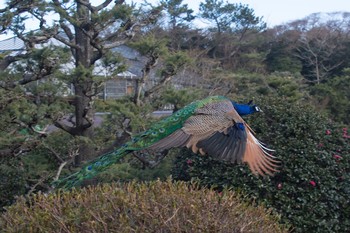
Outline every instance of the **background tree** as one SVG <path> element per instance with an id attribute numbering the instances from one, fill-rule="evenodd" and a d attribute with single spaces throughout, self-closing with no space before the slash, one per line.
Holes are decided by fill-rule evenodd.
<path id="1" fill-rule="evenodd" d="M 193 10 L 188 7 L 188 4 L 184 4 L 182 0 L 162 0 L 160 2 L 163 8 L 163 17 L 159 25 L 160 28 L 165 37 L 169 38 L 170 47 L 177 50 L 184 48 L 184 44 L 192 38 L 196 31 L 191 25 L 191 24 L 195 18 L 194 13 L 193 15 Z"/>
<path id="2" fill-rule="evenodd" d="M 70 66 L 65 65 L 65 82 L 73 87 L 74 96 L 70 103 L 74 109 L 74 116 L 68 125 L 63 119 L 70 112 L 66 111 L 59 117 L 49 113 L 38 118 L 50 118 L 57 127 L 76 137 L 88 139 L 93 136 L 94 112 L 93 101 L 98 92 L 98 83 L 94 77 L 93 69 L 97 62 L 113 48 L 127 42 L 144 26 L 154 22 L 159 13 L 157 9 L 144 12 L 132 5 L 127 5 L 123 0 L 112 2 L 112 0 L 105 0 L 100 5 L 94 6 L 87 0 L 63 1 L 58 0 L 46 1 L 7 1 L 7 7 L 0 11 L 1 32 L 11 32 L 25 43 L 25 51 L 20 54 L 4 56 L 2 60 L 2 67 L 8 68 L 20 63 L 26 63 L 14 71 L 18 74 L 16 79 L 7 75 L 7 79 L 1 82 L 1 87 L 6 90 L 15 88 L 37 80 L 42 80 L 47 77 L 54 77 L 54 71 L 60 70 L 67 61 L 61 60 L 59 55 L 55 57 L 55 52 L 47 52 L 34 62 L 28 61 L 35 51 L 42 50 L 47 50 L 43 45 L 50 40 L 69 49 L 73 65 L 72 69 L 66 70 Z M 92 152 L 89 143 L 82 143 L 78 154 L 75 159 L 75 164 L 79 165 L 84 157 Z M 29 16 L 36 18 L 37 29 L 28 31 L 26 22 Z M 58 17 L 52 23 L 47 19 L 48 15 L 53 13 Z M 113 33 L 108 32 L 113 27 Z"/>
<path id="3" fill-rule="evenodd" d="M 183 27 L 195 19 L 195 17 L 193 14 L 193 10 L 189 8 L 188 9 L 188 4 L 183 4 L 183 0 L 163 0 L 160 2 L 166 14 L 169 19 L 169 29 L 174 30 L 178 27 Z"/>
<path id="4" fill-rule="evenodd" d="M 262 17 L 255 17 L 254 10 L 248 7 L 248 5 L 228 3 L 221 0 L 207 0 L 201 3 L 199 9 L 200 11 L 199 16 L 204 19 L 212 23 L 215 26 L 208 29 L 213 33 L 212 37 L 214 38 L 209 51 L 209 55 L 214 58 L 218 58 L 225 62 L 229 63 L 229 65 L 233 70 L 235 66 L 234 60 L 242 47 L 243 42 L 247 43 L 251 37 L 249 37 L 249 33 L 255 34 L 265 28 L 266 24 L 262 21 Z"/>
<path id="5" fill-rule="evenodd" d="M 301 61 L 303 65 L 302 72 L 301 72 L 309 81 L 313 81 L 318 84 L 325 79 L 329 77 L 332 72 L 342 65 L 343 61 L 336 59 L 335 60 L 335 56 L 343 51 L 343 48 L 340 33 L 330 28 L 324 26 L 322 27 L 314 27 L 301 35 L 301 37 L 299 40 L 299 44 L 296 55 Z"/>
<path id="6" fill-rule="evenodd" d="M 268 48 L 265 61 L 267 71 L 271 73 L 274 72 L 281 72 L 300 73 L 302 66 L 301 60 L 292 54 L 296 53 L 297 44 L 300 37 L 301 31 L 290 27 L 287 25 L 279 25 L 275 27 L 270 29 L 265 32 L 265 37 L 266 41 L 265 48 Z"/>

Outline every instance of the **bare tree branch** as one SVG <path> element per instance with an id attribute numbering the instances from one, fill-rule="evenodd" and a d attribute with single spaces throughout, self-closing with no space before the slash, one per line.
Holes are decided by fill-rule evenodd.
<path id="1" fill-rule="evenodd" d="M 56 11 L 59 15 L 60 16 L 60 20 L 65 21 L 67 21 L 74 26 L 78 27 L 80 26 L 75 18 L 71 17 L 68 13 L 69 12 L 68 9 L 64 9 L 61 4 L 58 0 L 52 0 L 53 4 L 56 9 Z"/>
<path id="2" fill-rule="evenodd" d="M 112 1 L 113 0 L 106 0 L 101 4 L 95 7 L 96 6 L 92 6 L 90 2 L 83 0 L 77 0 L 77 2 L 85 6 L 93 13 L 95 13 L 107 7 Z M 124 3 L 124 0 L 120 0 L 117 2 L 116 0 L 116 4 L 119 4 L 117 5 Z"/>
<path id="3" fill-rule="evenodd" d="M 54 127 L 55 125 L 58 129 L 59 128 L 72 135 L 75 135 L 77 130 L 75 129 L 77 128 L 73 127 L 67 125 L 62 122 L 57 121 L 54 123 Z"/>
<path id="4" fill-rule="evenodd" d="M 60 163 L 63 163 L 64 161 L 61 157 L 58 152 L 57 152 L 51 147 L 45 143 L 42 143 L 42 147 L 43 146 L 51 152 Z"/>
<path id="5" fill-rule="evenodd" d="M 0 60 L 0 70 L 4 70 L 13 63 L 20 60 L 27 58 L 29 55 L 29 53 L 23 54 L 24 53 L 20 53 L 18 54 L 13 56 L 11 55 L 6 56 L 5 58 Z"/>
<path id="6" fill-rule="evenodd" d="M 152 154 L 156 154 L 155 160 L 151 160 L 150 161 L 149 156 L 150 158 L 149 153 L 141 152 L 134 152 L 132 153 L 137 159 L 141 161 L 144 167 L 148 167 L 152 168 L 158 165 L 168 153 L 170 151 L 166 150 L 162 150 L 164 151 L 156 152 L 152 151 Z"/>
<path id="7" fill-rule="evenodd" d="M 112 1 L 113 0 L 105 0 L 103 3 L 95 7 L 93 7 L 94 12 L 99 11 L 103 9 L 109 5 Z M 126 1 L 122 0 L 118 0 L 117 2 L 116 0 L 116 4 L 120 5 L 124 3 Z"/>
<path id="8" fill-rule="evenodd" d="M 62 170 L 64 167 L 64 166 L 69 162 L 65 161 L 61 163 L 55 176 L 53 180 L 56 181 L 58 180 L 62 171 Z"/>
<path id="9" fill-rule="evenodd" d="M 30 196 L 35 190 L 37 186 L 43 184 L 43 183 L 46 179 L 47 181 L 48 175 L 41 177 L 31 188 L 26 195 L 26 196 Z"/>

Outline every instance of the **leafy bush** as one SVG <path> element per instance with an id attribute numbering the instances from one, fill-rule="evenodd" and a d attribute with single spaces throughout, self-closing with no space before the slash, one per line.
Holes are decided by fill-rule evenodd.
<path id="1" fill-rule="evenodd" d="M 69 151 L 77 147 L 77 141 L 72 137 L 65 133 L 59 132 L 52 132 L 46 137 L 40 138 L 40 141 L 36 138 L 37 144 L 31 150 L 19 155 L 14 155 L 0 156 L 0 211 L 3 206 L 8 205 L 14 202 L 16 196 L 26 194 L 30 192 L 47 191 L 51 185 L 52 177 L 56 175 L 58 166 L 62 160 L 65 161 L 69 161 Z M 22 141 L 29 141 L 35 137 L 29 133 L 23 136 L 24 140 Z M 62 177 L 69 173 L 68 168 L 62 173 Z M 72 165 L 67 165 L 68 167 Z"/>
<path id="2" fill-rule="evenodd" d="M 260 101 L 259 105 L 263 108 L 264 113 L 250 117 L 250 124 L 257 134 L 258 138 L 276 150 L 274 154 L 283 162 L 279 172 L 273 177 L 257 177 L 251 174 L 246 165 L 233 166 L 215 161 L 206 156 L 204 157 L 185 152 L 178 157 L 173 173 L 174 179 L 186 179 L 197 178 L 202 185 L 220 188 L 227 186 L 242 191 L 259 202 L 275 209 L 282 215 L 282 223 L 289 223 L 293 225 L 295 232 L 348 232 L 350 228 L 350 143 L 347 128 L 342 129 L 339 125 L 330 122 L 325 118 L 321 116 L 310 106 L 294 103 L 279 99 L 267 98 Z"/>
<path id="3" fill-rule="evenodd" d="M 333 78 L 326 82 L 315 86 L 311 87 L 310 93 L 312 96 L 316 105 L 320 108 L 325 110 L 329 115 L 333 119 L 339 122 L 343 122 L 350 125 L 350 119 L 349 117 L 350 113 L 350 71 L 347 71 L 349 74 L 347 75 Z"/>
<path id="4" fill-rule="evenodd" d="M 28 200 L 21 198 L 0 217 L 0 227 L 3 232 L 243 232 L 287 232 L 276 223 L 277 216 L 271 215 L 271 211 L 265 209 L 261 206 L 251 206 L 244 202 L 235 193 L 225 190 L 220 193 L 204 188 L 200 189 L 196 184 L 189 184 L 182 182 L 173 183 L 170 179 L 166 182 L 156 181 L 148 183 L 141 183 L 133 182 L 126 184 L 115 183 L 108 185 L 99 186 L 67 192 L 57 192 L 49 195 L 39 194 L 33 196 Z"/>
<path id="5" fill-rule="evenodd" d="M 146 167 L 136 158 L 132 155 L 128 155 L 123 161 L 125 162 L 115 164 L 105 171 L 102 172 L 95 177 L 95 183 L 109 183 L 118 181 L 119 182 L 128 182 L 133 180 L 140 181 L 150 181 L 159 179 L 164 181 L 171 175 L 171 171 L 173 164 L 174 156 L 168 155 L 155 167 Z M 147 159 L 152 160 L 151 155 L 147 155 Z"/>
<path id="6" fill-rule="evenodd" d="M 0 213 L 2 210 L 2 206 L 9 205 L 13 203 L 16 195 L 23 195 L 25 192 L 25 173 L 22 165 L 21 164 L 19 159 L 11 157 L 7 157 L 3 158 L 0 157 L 0 178 L 1 176 L 0 183 Z"/>

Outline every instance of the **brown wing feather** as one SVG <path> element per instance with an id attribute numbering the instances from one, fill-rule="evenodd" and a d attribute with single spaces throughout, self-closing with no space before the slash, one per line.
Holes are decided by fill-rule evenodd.
<path id="1" fill-rule="evenodd" d="M 196 146 L 198 142 L 205 139 L 210 137 L 218 132 L 224 132 L 236 122 L 233 119 L 232 115 L 228 114 L 231 112 L 235 112 L 238 117 L 240 118 L 238 114 L 234 109 L 233 104 L 229 101 L 220 101 L 222 102 L 211 103 L 197 110 L 195 115 L 189 118 L 185 123 L 183 129 L 186 134 L 191 135 L 186 145 L 187 147 L 192 149 L 192 151 L 196 153 L 200 148 Z"/>
<path id="2" fill-rule="evenodd" d="M 181 129 L 178 130 L 171 134 L 167 137 L 160 140 L 149 147 L 148 148 L 148 149 L 153 150 L 162 150 L 169 149 L 175 147 L 182 147 L 186 145 L 190 137 L 191 136 L 187 134 Z"/>
<path id="3" fill-rule="evenodd" d="M 246 145 L 247 137 L 246 130 L 239 127 L 239 125 L 234 125 L 227 130 L 227 132 L 217 132 L 210 137 L 200 141 L 196 145 L 215 159 L 223 161 L 227 161 L 232 163 L 241 162 L 244 154 Z"/>
<path id="4" fill-rule="evenodd" d="M 243 157 L 243 161 L 248 163 L 249 166 L 251 171 L 255 174 L 266 175 L 266 174 L 271 175 L 272 175 L 272 173 L 277 171 L 279 161 L 276 160 L 275 157 L 268 153 L 267 150 L 254 136 L 247 126 L 247 142 L 245 152 Z M 247 124 L 244 125 L 248 126 Z"/>
<path id="5" fill-rule="evenodd" d="M 203 107 L 196 110 L 193 116 L 190 117 L 184 124 L 184 126 L 167 137 L 155 143 L 147 149 L 156 150 L 161 150 L 168 149 L 174 147 L 180 147 L 185 146 L 191 149 L 195 154 L 199 151 L 202 155 L 204 152 L 199 150 L 199 148 L 195 145 L 201 140 L 209 137 L 215 133 L 225 131 L 229 127 L 233 125 L 232 117 L 226 114 L 230 111 L 235 111 L 233 106 L 230 101 L 221 101 L 207 104 Z"/>

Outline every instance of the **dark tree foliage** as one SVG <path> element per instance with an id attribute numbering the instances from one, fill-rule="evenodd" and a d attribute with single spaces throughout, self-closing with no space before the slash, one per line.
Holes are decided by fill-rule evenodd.
<path id="1" fill-rule="evenodd" d="M 118 1 L 106 0 L 95 6 L 86 0 L 66 1 L 55 0 L 47 1 L 42 0 L 34 1 L 7 1 L 6 7 L 0 10 L 1 33 L 12 33 L 24 43 L 23 50 L 18 53 L 3 54 L 0 62 L 0 66 L 6 70 L 0 81 L 0 87 L 7 93 L 15 92 L 25 100 L 33 99 L 32 103 L 35 108 L 43 108 L 37 106 L 45 104 L 56 106 L 58 97 L 65 94 L 57 92 L 57 85 L 65 85 L 67 90 L 72 86 L 74 96 L 66 100 L 65 108 L 60 107 L 54 112 L 48 110 L 27 116 L 34 117 L 29 127 L 36 124 L 43 124 L 43 119 L 49 120 L 57 127 L 73 136 L 84 139 L 74 162 L 78 166 L 84 157 L 92 154 L 93 150 L 86 141 L 92 138 L 93 134 L 94 114 L 94 100 L 99 91 L 100 80 L 95 78 L 94 67 L 101 58 L 110 56 L 111 49 L 127 42 L 145 26 L 154 23 L 159 14 L 159 9 L 140 10 L 133 5 L 128 5 L 122 0 Z M 115 72 L 124 67 L 120 60 L 114 63 Z M 40 82 L 42 91 L 29 90 L 31 82 L 34 89 L 39 89 L 34 81 Z M 36 30 L 29 29 L 27 20 L 31 17 L 35 19 L 31 26 Z M 53 14 L 57 17 L 52 22 L 47 20 L 48 14 Z M 52 92 L 48 92 L 47 88 L 51 85 Z M 21 121 L 23 127 L 29 123 Z M 48 77 L 55 81 L 47 82 Z M 72 114 L 67 123 L 66 117 Z"/>
<path id="2" fill-rule="evenodd" d="M 337 122 L 342 122 L 348 125 L 350 124 L 350 117 L 349 119 L 350 111 L 350 93 L 349 89 L 350 85 L 350 75 L 345 75 L 347 76 L 337 77 L 333 78 L 322 84 L 311 87 L 310 94 L 314 96 L 315 105 L 320 109 L 324 110 L 328 115 L 329 117 Z"/>
<path id="3" fill-rule="evenodd" d="M 223 0 L 205 0 L 205 2 L 200 3 L 200 16 L 204 19 L 211 21 L 215 26 L 212 30 L 218 33 L 229 32 L 239 32 L 243 35 L 247 30 L 254 29 L 258 31 L 262 30 L 267 26 L 262 21 L 262 17 L 258 17 L 254 15 L 254 10 L 247 5 L 239 4 L 234 4 L 222 1 Z"/>
<path id="4" fill-rule="evenodd" d="M 175 30 L 178 27 L 183 27 L 195 19 L 195 17 L 193 14 L 194 11 L 188 7 L 188 4 L 183 4 L 183 0 L 163 0 L 160 2 L 169 18 L 169 26 L 171 30 Z"/>
<path id="5" fill-rule="evenodd" d="M 208 54 L 211 57 L 220 60 L 225 68 L 229 67 L 232 69 L 237 69 L 241 65 L 248 61 L 240 62 L 235 62 L 241 59 L 239 55 L 246 53 L 252 53 L 254 57 L 260 56 L 251 51 L 255 49 L 249 49 L 243 48 L 246 45 L 251 45 L 255 43 L 255 36 L 267 26 L 263 21 L 261 17 L 255 16 L 254 10 L 247 5 L 230 3 L 219 0 L 207 0 L 200 4 L 199 13 L 200 17 L 210 22 L 212 25 L 209 29 L 209 36 L 213 38 L 209 44 L 209 48 L 207 48 Z M 249 47 L 253 48 L 254 46 Z"/>
<path id="6" fill-rule="evenodd" d="M 268 54 L 267 53 L 265 61 L 266 63 L 268 72 L 274 72 L 278 71 L 283 72 L 299 73 L 302 68 L 302 64 L 300 60 L 296 57 L 290 55 L 294 53 L 293 49 L 294 50 L 290 41 L 286 41 L 285 38 L 281 38 L 281 39 L 273 42 L 270 46 L 270 50 Z"/>

